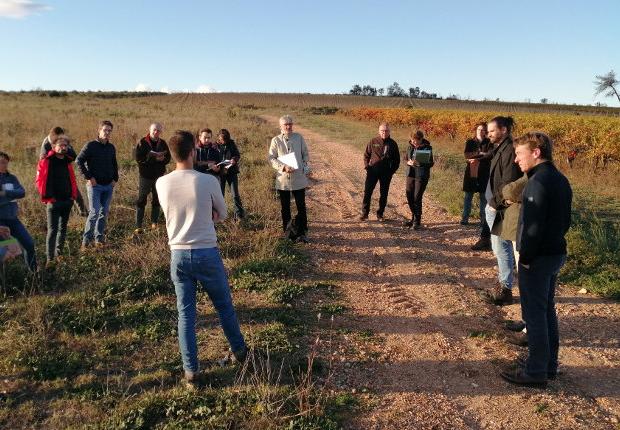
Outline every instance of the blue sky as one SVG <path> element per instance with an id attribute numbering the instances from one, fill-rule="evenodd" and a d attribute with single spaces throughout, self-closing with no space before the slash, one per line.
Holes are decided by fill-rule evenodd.
<path id="1" fill-rule="evenodd" d="M 594 77 L 614 69 L 620 77 L 620 0 L 459 1 L 455 0 L 415 1 L 225 1 L 61 0 L 0 0 L 0 53 L 2 60 L 0 89 L 129 90 L 140 88 L 174 91 L 231 91 L 336 93 L 348 91 L 354 83 L 385 87 L 396 81 L 406 89 L 411 86 L 446 96 L 454 93 L 464 98 L 518 101 L 548 99 L 553 102 L 589 104 L 601 101 L 611 106 L 620 106 L 614 98 L 594 97 Z"/>

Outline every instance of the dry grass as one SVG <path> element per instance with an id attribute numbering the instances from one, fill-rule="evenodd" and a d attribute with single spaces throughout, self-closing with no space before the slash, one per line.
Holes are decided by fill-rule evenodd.
<path id="1" fill-rule="evenodd" d="M 115 126 L 112 141 L 117 148 L 121 174 L 113 199 L 108 228 L 109 248 L 83 255 L 77 252 L 84 219 L 75 214 L 71 217 L 66 256 L 54 273 L 45 273 L 41 283 L 32 282 L 19 262 L 7 265 L 8 295 L 0 306 L 0 374 L 0 427 L 76 428 L 86 426 L 106 428 L 146 428 L 158 424 L 177 426 L 268 428 L 289 426 L 289 422 L 316 423 L 305 428 L 329 428 L 335 424 L 315 401 L 310 411 L 299 410 L 309 404 L 295 401 L 303 388 L 304 399 L 318 386 L 301 386 L 295 382 L 306 376 L 305 363 L 309 345 L 319 331 L 314 326 L 314 301 L 296 299 L 311 289 L 316 300 L 328 300 L 317 286 L 295 283 L 296 271 L 306 270 L 300 249 L 279 242 L 279 206 L 273 191 L 273 171 L 266 161 L 269 138 L 278 132 L 253 115 L 253 109 L 210 105 L 204 99 L 180 96 L 104 100 L 82 96 L 52 98 L 23 95 L 0 95 L 0 148 L 12 156 L 10 171 L 18 176 L 28 193 L 20 202 L 21 218 L 35 238 L 39 260 L 44 262 L 45 212 L 33 185 L 39 144 L 51 126 L 64 125 L 78 152 L 84 143 L 95 137 L 98 120 L 111 119 Z M 199 359 L 207 371 L 207 387 L 193 394 L 178 387 L 181 365 L 177 344 L 175 298 L 168 272 L 169 254 L 163 222 L 158 230 L 146 232 L 137 242 L 132 237 L 137 189 L 137 169 L 131 157 L 132 146 L 154 120 L 164 122 L 164 139 L 175 129 L 228 128 L 242 151 L 240 192 L 249 217 L 241 223 L 226 222 L 218 226 L 218 237 L 226 266 L 231 270 L 234 298 L 244 332 L 254 345 L 271 350 L 271 365 L 285 368 L 287 377 L 277 380 L 236 379 L 236 368 L 211 365 L 225 353 L 227 345 L 207 296 L 199 296 Z M 261 267 L 261 291 L 253 291 L 238 268 Z M 282 405 L 282 414 L 270 414 L 261 391 Z M 283 260 L 290 269 L 287 273 L 269 274 Z"/>

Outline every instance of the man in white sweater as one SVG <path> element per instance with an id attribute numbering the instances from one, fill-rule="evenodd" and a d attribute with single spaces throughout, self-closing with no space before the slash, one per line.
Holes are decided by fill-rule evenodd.
<path id="1" fill-rule="evenodd" d="M 225 270 L 217 245 L 217 240 L 214 223 L 225 218 L 227 211 L 218 180 L 214 176 L 201 173 L 193 169 L 193 163 L 195 148 L 193 134 L 187 131 L 176 131 L 169 141 L 169 150 L 176 164 L 176 170 L 158 179 L 156 185 L 161 207 L 165 216 L 171 254 L 171 277 L 174 284 L 177 298 L 179 344 L 185 375 L 185 380 L 190 383 L 196 383 L 199 371 L 195 323 L 196 319 L 196 288 L 199 283 L 205 289 L 218 313 L 221 325 L 236 360 L 242 362 L 247 354 L 247 347 L 241 332 L 233 304 Z"/>

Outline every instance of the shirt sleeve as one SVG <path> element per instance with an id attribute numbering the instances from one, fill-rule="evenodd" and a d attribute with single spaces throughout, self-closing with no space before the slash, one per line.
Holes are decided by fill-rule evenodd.
<path id="1" fill-rule="evenodd" d="M 90 180 L 92 177 L 87 165 L 87 161 L 89 154 L 90 143 L 87 143 L 82 149 L 78 155 L 76 159 L 76 163 L 81 173 L 86 180 Z"/>
<path id="2" fill-rule="evenodd" d="M 544 189 L 541 184 L 535 181 L 529 181 L 523 195 L 521 219 L 522 225 L 522 231 L 520 241 L 520 262 L 523 264 L 529 264 L 538 254 L 543 236 L 543 227 L 548 211 L 548 200 L 545 195 Z"/>
<path id="3" fill-rule="evenodd" d="M 278 150 L 277 146 L 278 142 L 277 137 L 274 137 L 271 142 L 268 155 L 268 159 L 273 168 L 278 171 L 281 171 L 284 166 L 282 162 L 278 160 Z"/>

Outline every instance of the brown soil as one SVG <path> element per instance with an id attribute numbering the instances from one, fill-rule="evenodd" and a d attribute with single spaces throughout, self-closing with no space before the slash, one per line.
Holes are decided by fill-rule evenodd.
<path id="1" fill-rule="evenodd" d="M 496 277 L 495 260 L 491 252 L 474 252 L 469 249 L 478 237 L 475 226 L 461 226 L 427 195 L 424 199 L 423 231 L 404 229 L 401 224 L 410 214 L 405 198 L 403 174 L 394 175 L 384 223 L 377 222 L 372 215 L 377 206 L 378 186 L 374 193 L 370 221 L 358 222 L 363 190 L 364 173 L 361 151 L 340 142 L 331 141 L 318 133 L 296 126 L 308 143 L 313 173 L 307 195 L 310 226 L 308 249 L 319 279 L 335 281 L 340 288 L 347 312 L 334 318 L 334 339 L 327 353 L 334 355 L 333 380 L 334 389 L 355 392 L 364 399 L 362 408 L 347 424 L 347 428 L 366 429 L 471 429 L 607 429 L 620 428 L 620 304 L 587 294 L 578 294 L 573 288 L 560 286 L 557 296 L 561 341 L 560 360 L 562 373 L 546 390 L 517 387 L 503 381 L 497 373 L 525 349 L 507 343 L 504 319 L 519 319 L 518 297 L 513 305 L 501 308 L 481 303 L 476 290 L 493 287 Z M 276 124 L 276 117 L 264 117 Z"/>

